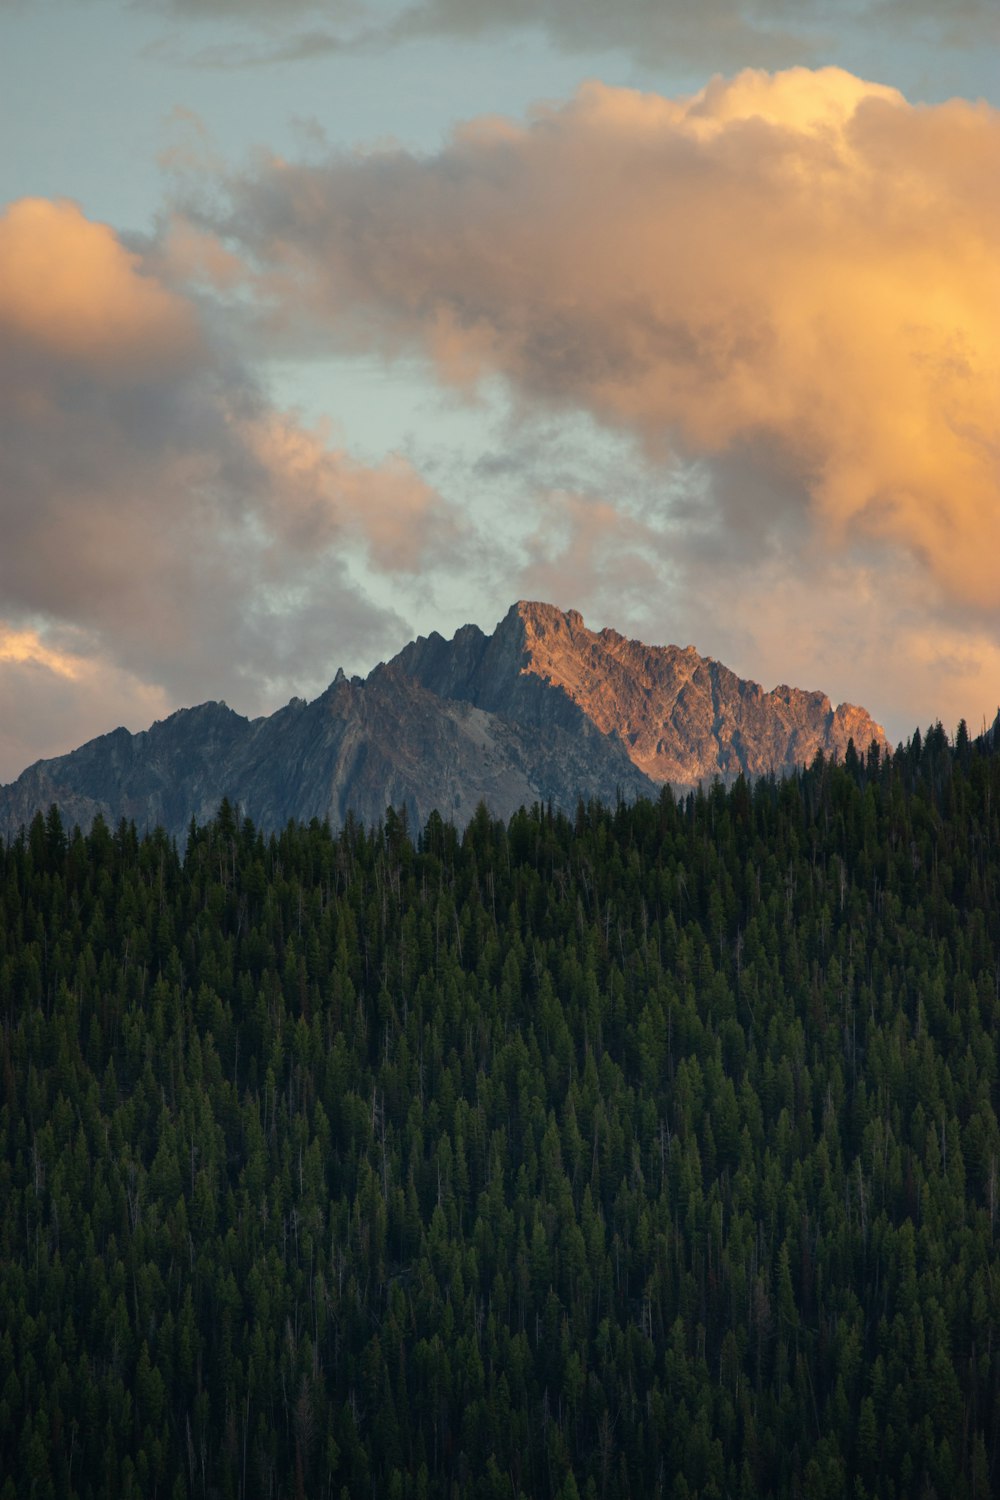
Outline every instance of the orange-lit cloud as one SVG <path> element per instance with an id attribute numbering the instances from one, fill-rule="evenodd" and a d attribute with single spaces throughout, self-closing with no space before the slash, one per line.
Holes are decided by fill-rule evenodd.
<path id="1" fill-rule="evenodd" d="M 26 359 L 41 352 L 63 361 L 78 361 L 101 372 L 102 378 L 124 377 L 148 364 L 150 348 L 172 367 L 189 366 L 200 359 L 200 335 L 193 308 L 179 295 L 143 273 L 140 258 L 127 250 L 109 227 L 86 219 L 73 202 L 23 198 L 9 206 L 0 219 L 0 337 L 8 348 L 18 346 Z"/>
<path id="2" fill-rule="evenodd" d="M 45 644 L 36 629 L 13 629 L 0 624 L 0 663 L 29 664 L 41 666 L 56 676 L 73 681 L 80 677 L 85 664 L 84 659 L 64 650 L 53 649 Z"/>
<path id="3" fill-rule="evenodd" d="M 915 108 L 896 92 L 833 69 L 749 72 L 681 100 L 588 84 L 570 104 L 539 110 L 526 125 L 486 119 L 462 128 L 439 155 L 421 159 L 399 151 L 333 160 L 324 167 L 274 166 L 236 184 L 225 234 L 253 259 L 274 338 L 316 337 L 323 326 L 331 347 L 422 348 L 445 380 L 463 387 L 499 373 L 526 409 L 586 410 L 608 427 L 635 433 L 654 464 L 700 461 L 717 476 L 712 493 L 725 525 L 763 531 L 795 514 L 832 548 L 871 544 L 907 552 L 955 599 L 990 611 L 1000 602 L 997 413 L 1000 408 L 1000 196 L 996 191 L 1000 114 L 965 102 Z M 738 497 L 740 475 L 757 498 L 751 510 Z"/>
<path id="4" fill-rule="evenodd" d="M 38 627 L 15 627 L 0 619 L 0 781 L 6 780 L 37 759 L 60 753 L 123 724 L 138 730 L 170 710 L 169 696 L 161 689 L 116 666 L 81 632 L 63 629 L 50 638 Z"/>
<path id="5" fill-rule="evenodd" d="M 330 447 L 328 430 L 308 428 L 272 411 L 241 423 L 241 437 L 264 471 L 274 476 L 267 513 L 270 523 L 284 532 L 304 553 L 327 547 L 338 539 L 356 537 L 362 541 L 376 570 L 391 574 L 414 574 L 433 558 L 440 564 L 458 545 L 461 529 L 452 510 L 405 459 L 394 455 L 375 467 L 358 463 L 344 450 Z"/>

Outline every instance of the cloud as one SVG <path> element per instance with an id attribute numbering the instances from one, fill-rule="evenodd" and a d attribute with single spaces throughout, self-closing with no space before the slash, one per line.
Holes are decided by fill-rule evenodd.
<path id="1" fill-rule="evenodd" d="M 25 198 L 7 210 L 0 222 L 0 325 L 8 355 L 36 362 L 47 358 L 101 371 L 105 378 L 126 381 L 147 362 L 149 345 L 154 345 L 171 370 L 188 368 L 199 359 L 199 335 L 193 311 L 179 295 L 144 275 L 137 257 L 128 254 L 108 226 L 84 221 L 74 204 Z"/>
<path id="2" fill-rule="evenodd" d="M 517 596 L 554 602 L 565 608 L 595 610 L 609 623 L 644 618 L 647 601 L 656 596 L 663 580 L 661 561 L 662 538 L 653 527 L 607 499 L 584 493 L 557 491 L 540 497 L 538 521 L 523 539 L 524 558 L 516 590 Z M 646 620 L 647 628 L 654 630 L 664 622 L 654 617 Z"/>
<path id="3" fill-rule="evenodd" d="M 652 6 L 645 0 L 625 0 L 625 4 L 607 5 L 598 0 L 502 0 L 426 0 L 406 7 L 387 32 L 394 41 L 429 35 L 478 38 L 501 30 L 530 27 L 542 31 L 552 44 L 571 52 L 618 49 L 638 55 L 645 64 L 683 59 L 698 65 L 725 66 L 741 63 L 778 65 L 796 60 L 809 50 L 810 18 L 779 3 L 741 3 L 737 0 L 704 0 L 696 7 L 674 0 Z"/>
<path id="4" fill-rule="evenodd" d="M 499 33 L 529 30 L 542 33 L 551 45 L 572 53 L 621 50 L 646 67 L 682 62 L 699 67 L 782 66 L 829 57 L 832 36 L 897 38 L 901 30 L 927 48 L 978 48 L 1000 39 L 1000 23 L 993 0 L 953 0 L 945 7 L 932 0 L 864 0 L 848 9 L 838 0 L 702 0 L 696 7 L 687 0 L 620 0 L 611 6 L 604 0 L 418 0 L 411 4 L 354 3 L 340 6 L 321 0 L 148 0 L 149 5 L 188 20 L 198 17 L 237 22 L 258 32 L 255 41 L 218 41 L 186 55 L 189 60 L 208 67 L 253 67 L 354 50 L 379 50 L 426 38 L 480 40 Z"/>
<path id="5" fill-rule="evenodd" d="M 275 36 L 273 25 L 263 41 L 256 34 L 250 42 L 227 39 L 192 48 L 186 34 L 159 37 L 146 44 L 141 53 L 145 59 L 182 67 L 221 72 L 248 71 L 315 59 L 324 55 L 344 53 L 358 50 L 362 40 L 317 28 Z"/>
<path id="6" fill-rule="evenodd" d="M 394 610 L 375 604 L 355 580 L 348 561 L 355 554 L 377 575 L 411 574 L 460 543 L 460 528 L 444 503 L 401 457 L 366 467 L 267 399 L 205 305 L 165 283 L 147 258 L 71 203 L 21 199 L 0 216 L 0 652 L 0 700 L 19 701 L 18 734 L 6 733 L 4 775 L 19 769 L 9 758 L 30 746 L 52 748 L 56 687 L 68 702 L 132 707 L 128 722 L 140 728 L 150 708 L 225 695 L 247 711 L 259 711 L 290 691 L 319 689 L 337 667 L 404 638 L 407 628 Z"/>
<path id="7" fill-rule="evenodd" d="M 166 691 L 110 663 L 82 632 L 10 625 L 0 619 L 0 783 L 10 780 L 36 759 L 57 755 L 125 722 L 136 730 L 169 713 L 172 704 Z"/>
<path id="8" fill-rule="evenodd" d="M 55 649 L 47 645 L 37 631 L 32 629 L 14 629 L 0 622 L 0 663 L 42 667 L 56 677 L 73 681 L 78 680 L 83 674 L 84 660 L 63 650 Z"/>
<path id="9" fill-rule="evenodd" d="M 800 528 L 836 551 L 863 544 L 911 556 L 946 595 L 990 612 L 1000 603 L 1000 499 L 996 413 L 1000 406 L 1000 318 L 996 274 L 1000 219 L 994 168 L 1000 152 L 1000 115 L 982 105 L 910 106 L 898 92 L 832 69 L 748 72 L 678 100 L 590 83 L 564 106 L 540 109 L 524 125 L 488 118 L 463 126 L 439 154 L 422 158 L 400 151 L 333 157 L 320 167 L 274 163 L 231 184 L 231 201 L 215 229 L 252 264 L 267 339 L 340 349 L 422 350 L 443 380 L 464 391 L 499 374 L 526 411 L 586 411 L 610 430 L 632 433 L 653 465 L 699 464 L 718 538 L 735 530 L 750 539 Z"/>
<path id="10" fill-rule="evenodd" d="M 995 715 L 1000 681 L 1000 643 L 987 625 L 948 608 L 940 599 L 928 597 L 927 580 L 910 560 L 900 556 L 888 561 L 852 556 L 819 557 L 808 573 L 796 568 L 787 557 L 773 556 L 753 570 L 694 571 L 687 575 L 682 596 L 686 619 L 711 652 L 742 673 L 772 686 L 782 681 L 827 692 L 834 703 L 845 700 L 867 706 L 895 742 L 939 719 L 951 734 L 964 716 L 974 733 Z"/>
<path id="11" fill-rule="evenodd" d="M 829 36 L 852 24 L 869 32 L 898 27 L 903 21 L 909 30 L 924 29 L 948 45 L 962 46 L 997 33 L 996 12 L 989 0 L 959 0 L 944 12 L 930 0 L 863 0 L 846 15 L 842 0 L 707 0 L 694 7 L 683 0 L 663 0 L 655 5 L 639 0 L 610 5 L 599 0 L 450 0 L 424 0 L 405 9 L 393 29 L 395 35 L 477 35 L 518 26 L 541 28 L 552 43 L 573 52 L 618 48 L 635 54 L 642 63 L 675 61 L 679 56 L 699 65 L 732 67 L 742 65 L 780 66 L 814 57 L 829 44 Z"/>
<path id="12" fill-rule="evenodd" d="M 623 500 L 612 502 L 583 494 L 550 494 L 536 526 L 526 533 L 515 587 L 520 596 L 545 598 L 564 608 L 579 608 L 592 629 L 608 626 L 649 643 L 689 645 L 769 689 L 782 683 L 827 692 L 834 704 L 845 700 L 868 707 L 895 743 L 939 718 L 951 733 L 963 716 L 975 732 L 994 717 L 1000 697 L 1000 644 L 994 630 L 929 592 L 926 577 L 912 558 L 812 552 L 806 567 L 801 552 L 776 542 L 747 561 L 735 548 L 705 547 L 705 537 L 679 523 L 643 516 L 641 508 Z"/>
<path id="13" fill-rule="evenodd" d="M 217 19 L 262 25 L 269 30 L 300 17 L 320 12 L 330 22 L 353 22 L 366 15 L 371 7 L 362 0 L 139 0 L 145 9 L 162 11 L 194 22 Z"/>

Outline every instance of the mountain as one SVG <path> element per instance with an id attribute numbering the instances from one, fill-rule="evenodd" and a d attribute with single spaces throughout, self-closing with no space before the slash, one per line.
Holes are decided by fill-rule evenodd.
<path id="1" fill-rule="evenodd" d="M 281 828 L 290 819 L 328 818 L 337 827 L 350 810 L 365 823 L 375 823 L 389 806 L 405 806 L 413 827 L 421 827 L 435 808 L 460 827 L 469 820 L 481 799 L 501 817 L 538 801 L 571 807 L 578 796 L 613 802 L 619 792 L 630 800 L 656 789 L 632 764 L 621 745 L 587 722 L 574 733 L 556 727 L 540 741 L 535 733 L 467 702 L 443 700 L 391 665 L 380 665 L 363 681 L 342 675 L 312 704 L 296 699 L 273 715 L 250 721 L 220 702 L 182 710 L 137 735 L 120 728 L 63 757 L 37 763 L 0 791 L 0 837 L 10 838 L 38 811 L 56 802 L 68 823 L 88 827 L 99 812 L 111 824 L 125 816 L 142 829 L 160 824 L 180 838 L 193 818 L 205 822 L 226 796 L 264 829 Z"/>
<path id="2" fill-rule="evenodd" d="M 818 751 L 843 758 L 850 738 L 861 753 L 874 741 L 886 749 L 885 732 L 865 710 L 845 703 L 834 709 L 825 694 L 781 686 L 767 693 L 755 682 L 741 679 L 719 662 L 701 657 L 694 648 L 648 646 L 609 629 L 592 633 L 575 610 L 564 613 L 550 605 L 522 602 L 514 605 L 491 637 L 469 624 L 449 642 L 436 634 L 415 641 L 401 652 L 393 664 L 440 697 L 460 700 L 547 732 L 557 726 L 576 732 L 583 721 L 620 740 L 633 764 L 653 781 L 686 790 L 717 775 L 730 782 L 742 773 L 751 779 L 770 772 L 783 775 L 812 760 Z"/>
<path id="3" fill-rule="evenodd" d="M 111 824 L 126 816 L 142 829 L 159 825 L 182 837 L 192 817 L 204 822 L 226 796 L 265 830 L 317 816 L 339 826 L 350 810 L 365 823 L 378 820 L 388 805 L 405 807 L 414 826 L 421 827 L 434 809 L 461 826 L 482 799 L 500 817 L 539 800 L 572 810 L 579 798 L 609 801 L 654 793 L 665 780 L 684 790 L 703 780 L 788 771 L 822 752 L 843 756 L 850 736 L 861 750 L 886 736 L 865 711 L 845 704 L 833 710 L 826 695 L 780 687 L 769 693 L 690 648 L 650 647 L 609 630 L 592 633 L 577 612 L 524 601 L 513 606 L 491 636 L 469 624 L 448 641 L 437 634 L 418 639 L 363 680 L 339 673 L 328 689 L 310 704 L 296 698 L 275 714 L 250 721 L 220 702 L 180 711 L 137 735 L 120 728 L 64 756 L 37 763 L 0 791 L 0 836 L 11 838 L 38 811 L 56 802 L 67 822 L 88 826 L 99 812 Z"/>

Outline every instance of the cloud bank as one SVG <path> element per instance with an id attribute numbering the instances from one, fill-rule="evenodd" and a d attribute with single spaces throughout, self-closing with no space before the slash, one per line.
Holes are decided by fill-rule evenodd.
<path id="1" fill-rule="evenodd" d="M 771 530 L 804 529 L 828 548 L 888 549 L 917 560 L 931 586 L 954 605 L 992 612 L 1000 602 L 1000 498 L 996 414 L 1000 407 L 1000 199 L 995 190 L 1000 114 L 965 102 L 914 108 L 898 93 L 834 69 L 747 72 L 681 101 L 589 83 L 568 105 L 540 110 L 524 125 L 488 118 L 464 126 L 440 154 L 421 158 L 399 151 L 331 159 L 320 167 L 275 163 L 231 184 L 231 202 L 215 229 L 253 265 L 269 338 L 339 349 L 422 350 L 444 382 L 466 390 L 499 374 L 526 410 L 585 411 L 611 430 L 632 432 L 653 465 L 702 464 L 709 475 L 705 504 L 718 510 L 717 535 L 761 547 Z"/>

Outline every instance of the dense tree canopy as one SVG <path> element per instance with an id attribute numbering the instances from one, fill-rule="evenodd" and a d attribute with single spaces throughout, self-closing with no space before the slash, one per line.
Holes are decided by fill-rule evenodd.
<path id="1" fill-rule="evenodd" d="M 395 812 L 377 829 L 292 826 L 267 841 L 227 806 L 180 851 L 160 832 L 139 839 L 133 826 L 68 833 L 53 810 L 0 855 L 0 1497 L 479 1497 L 483 1500 L 669 1497 L 983 1497 L 1000 1492 L 1000 1085 L 1000 757 L 962 732 L 952 747 L 938 725 L 890 759 L 853 753 L 787 780 L 560 816 L 536 807 L 501 825 L 482 809 L 463 835 L 433 816 L 416 840 Z"/>

